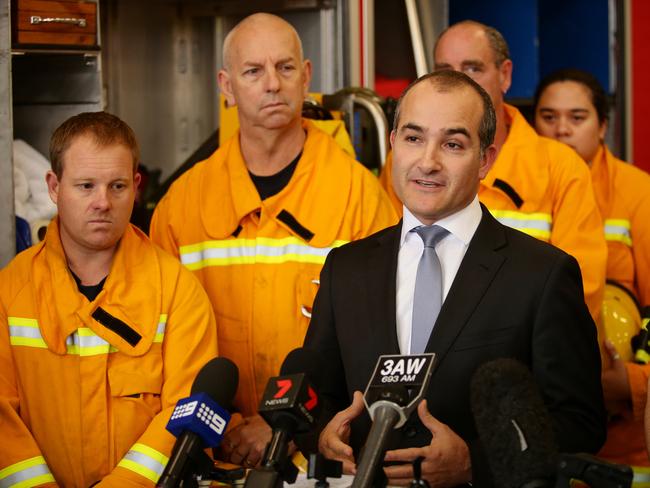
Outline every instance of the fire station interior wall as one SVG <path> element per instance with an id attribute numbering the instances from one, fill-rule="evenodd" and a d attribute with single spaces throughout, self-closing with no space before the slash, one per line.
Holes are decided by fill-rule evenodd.
<path id="1" fill-rule="evenodd" d="M 594 74 L 610 93 L 614 87 L 610 82 L 609 0 L 500 0 L 496 2 L 483 2 L 472 0 L 449 0 L 449 25 L 465 19 L 473 19 L 493 26 L 503 34 L 509 46 L 514 66 L 513 83 L 507 95 L 511 99 L 528 99 L 533 97 L 535 88 L 542 77 L 559 68 L 574 67 L 586 70 Z"/>

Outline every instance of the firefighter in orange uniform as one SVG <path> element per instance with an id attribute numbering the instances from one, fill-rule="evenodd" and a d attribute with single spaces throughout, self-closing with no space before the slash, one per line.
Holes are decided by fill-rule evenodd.
<path id="1" fill-rule="evenodd" d="M 45 485 L 86 488 L 90 485 L 111 487 L 154 486 L 168 461 L 175 438 L 164 429 L 176 402 L 187 394 L 199 369 L 216 354 L 216 328 L 210 304 L 198 281 L 173 258 L 152 244 L 147 236 L 128 223 L 139 179 L 136 169 L 139 157 L 137 143 L 131 129 L 117 117 L 102 112 L 81 114 L 68 119 L 55 131 L 51 143 L 52 170 L 46 176 L 50 196 L 57 205 L 58 215 L 49 225 L 44 242 L 20 253 L 0 274 L 0 416 L 2 428 L 0 447 L 0 487 Z"/>
<path id="2" fill-rule="evenodd" d="M 371 234 L 397 222 L 397 215 L 373 174 L 341 150 L 334 140 L 300 116 L 311 75 L 311 63 L 303 59 L 300 40 L 293 26 L 270 14 L 253 14 L 235 27 L 224 40 L 224 68 L 218 73 L 219 85 L 229 105 L 238 107 L 240 130 L 207 160 L 196 165 L 176 181 L 156 209 L 151 226 L 151 239 L 173 254 L 197 276 L 209 294 L 217 318 L 220 353 L 232 359 L 239 367 L 240 379 L 235 405 L 243 417 L 234 417 L 222 445 L 223 457 L 237 464 L 253 466 L 259 462 L 272 432 L 256 411 L 268 379 L 277 375 L 286 353 L 302 344 L 319 284 L 319 274 L 328 252 L 334 247 Z"/>
<path id="3" fill-rule="evenodd" d="M 600 216 L 594 197 L 588 170 L 574 151 L 549 139 L 539 137 L 516 108 L 505 103 L 503 98 L 511 83 L 512 65 L 507 44 L 501 34 L 493 28 L 471 21 L 464 21 L 450 27 L 439 37 L 434 50 L 435 69 L 452 69 L 464 72 L 480 84 L 490 95 L 497 113 L 497 131 L 495 143 L 499 151 L 495 164 L 479 187 L 479 199 L 500 222 L 557 246 L 577 259 L 581 269 L 586 302 L 594 319 L 598 322 L 603 295 L 607 249 L 602 233 Z M 388 157 L 380 179 L 396 207 L 401 213 L 401 204 L 391 187 L 392 157 Z"/>
<path id="4" fill-rule="evenodd" d="M 535 98 L 535 122 L 537 130 L 543 135 L 554 138 L 574 148 L 590 168 L 596 198 L 603 219 L 601 223 L 608 246 L 607 279 L 626 289 L 643 306 L 650 306 L 650 175 L 639 169 L 614 157 L 603 142 L 608 126 L 608 108 L 607 95 L 595 77 L 583 71 L 571 69 L 554 72 L 540 82 Z M 613 365 L 603 371 L 603 389 L 611 419 L 609 425 L 607 442 L 599 454 L 603 457 L 619 463 L 649 466 L 643 434 L 643 417 L 650 366 L 623 360 L 620 355 L 631 358 L 629 341 L 625 350 L 617 350 L 611 342 L 606 345 Z"/>

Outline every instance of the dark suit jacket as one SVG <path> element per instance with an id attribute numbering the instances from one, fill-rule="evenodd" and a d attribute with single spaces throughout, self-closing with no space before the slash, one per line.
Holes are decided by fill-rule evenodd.
<path id="1" fill-rule="evenodd" d="M 445 300 L 427 347 L 427 352 L 435 352 L 437 362 L 426 397 L 432 415 L 448 425 L 469 444 L 475 483 L 490 486 L 490 481 L 480 482 L 486 462 L 476 431 L 470 408 L 469 387 L 471 376 L 482 363 L 501 357 L 515 358 L 530 367 L 553 420 L 559 447 L 562 452 L 596 452 L 603 443 L 606 435 L 606 419 L 600 381 L 601 366 L 595 325 L 584 302 L 580 270 L 576 260 L 561 250 L 500 224 L 482 206 L 483 216 Z M 330 253 L 321 274 L 321 281 L 304 347 L 318 350 L 327 358 L 328 380 L 323 392 L 333 406 L 327 417 L 350 404 L 353 392 L 365 389 L 380 354 L 400 354 L 396 331 L 396 275 L 401 223 L 362 240 L 348 244 Z M 390 448 L 421 446 L 430 443 L 431 435 L 414 412 L 406 425 L 393 435 Z M 371 420 L 365 415 L 353 422 L 351 443 L 356 452 L 364 443 Z"/>

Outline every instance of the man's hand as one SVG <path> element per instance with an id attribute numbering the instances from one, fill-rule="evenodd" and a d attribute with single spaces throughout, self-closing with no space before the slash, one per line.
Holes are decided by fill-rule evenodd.
<path id="1" fill-rule="evenodd" d="M 270 427 L 259 414 L 245 418 L 241 424 L 226 433 L 221 444 L 224 460 L 236 464 L 248 467 L 254 467 L 258 465 L 262 458 L 266 445 L 271 439 L 272 435 L 272 431 Z"/>
<path id="2" fill-rule="evenodd" d="M 343 472 L 346 474 L 356 474 L 356 466 L 352 448 L 348 445 L 351 430 L 350 423 L 353 419 L 357 417 L 363 412 L 364 408 L 363 394 L 359 391 L 355 391 L 352 404 L 344 410 L 336 414 L 323 430 L 320 435 L 319 440 L 319 450 L 323 456 L 329 459 L 341 461 L 343 464 Z"/>
<path id="3" fill-rule="evenodd" d="M 605 402 L 609 415 L 620 413 L 630 408 L 629 404 L 631 396 L 629 381 L 626 367 L 624 362 L 620 357 L 614 345 L 609 341 L 604 341 L 605 348 L 610 360 L 610 367 L 602 371 L 601 378 Z"/>
<path id="4" fill-rule="evenodd" d="M 424 458 L 421 466 L 423 479 L 427 480 L 432 488 L 457 486 L 472 480 L 470 455 L 467 444 L 445 424 L 441 423 L 430 414 L 425 399 L 418 406 L 418 414 L 423 425 L 432 432 L 432 438 L 430 445 L 419 448 L 412 448 L 387 451 L 385 461 L 409 463 L 384 468 L 389 485 L 409 485 L 413 477 L 413 461 L 420 456 Z"/>

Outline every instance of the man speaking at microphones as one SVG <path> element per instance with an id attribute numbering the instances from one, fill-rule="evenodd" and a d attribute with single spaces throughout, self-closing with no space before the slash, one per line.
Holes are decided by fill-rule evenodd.
<path id="1" fill-rule="evenodd" d="M 329 385 L 320 395 L 336 406 L 325 414 L 331 419 L 320 433 L 319 449 L 327 457 L 342 460 L 347 473 L 357 473 L 368 449 L 383 450 L 384 472 L 390 484 L 407 485 L 414 477 L 413 461 L 421 457 L 421 477 L 433 487 L 493 486 L 485 452 L 478 437 L 470 407 L 469 379 L 482 363 L 501 357 L 514 357 L 531 370 L 551 416 L 558 448 L 563 452 L 596 452 L 604 441 L 606 420 L 600 381 L 600 361 L 595 327 L 584 301 L 580 269 L 575 259 L 562 251 L 497 222 L 477 199 L 478 182 L 486 176 L 495 159 L 495 114 L 489 95 L 475 82 L 461 72 L 439 71 L 418 79 L 404 92 L 397 106 L 391 140 L 394 155 L 393 184 L 404 206 L 404 218 L 398 225 L 332 251 L 326 260 L 304 347 L 320 351 L 328 359 Z M 364 406 L 364 391 L 380 355 L 415 355 L 435 353 L 434 370 L 417 408 L 400 426 L 396 424 L 381 443 L 365 443 L 373 423 Z M 409 396 L 389 388 L 386 393 L 398 413 Z"/>

